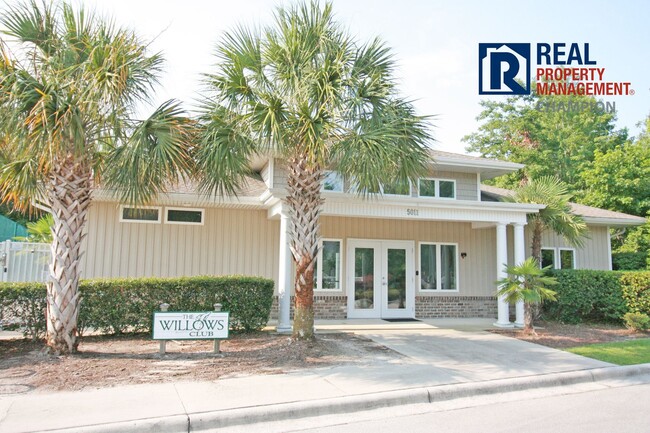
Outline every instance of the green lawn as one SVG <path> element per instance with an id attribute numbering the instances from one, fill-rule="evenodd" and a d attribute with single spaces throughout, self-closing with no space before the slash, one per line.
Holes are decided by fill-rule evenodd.
<path id="1" fill-rule="evenodd" d="M 567 349 L 567 351 L 584 356 L 619 365 L 628 365 L 646 363 L 650 363 L 650 338 L 644 338 L 633 340 L 608 343 L 585 345 Z"/>

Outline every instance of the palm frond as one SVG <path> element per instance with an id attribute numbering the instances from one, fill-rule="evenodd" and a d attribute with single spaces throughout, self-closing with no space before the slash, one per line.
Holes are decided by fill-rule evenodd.
<path id="1" fill-rule="evenodd" d="M 256 151 L 256 143 L 250 138 L 250 134 L 242 128 L 241 117 L 222 106 L 218 105 L 213 107 L 213 111 L 202 116 L 202 123 L 203 127 L 200 142 L 196 154 L 197 171 L 200 175 L 199 187 L 201 192 L 210 195 L 236 195 L 239 187 L 243 182 L 245 176 L 251 173 L 248 162 Z"/>
<path id="2" fill-rule="evenodd" d="M 569 191 L 568 185 L 555 176 L 544 176 L 532 180 L 517 189 L 513 196 L 506 198 L 507 201 L 522 203 L 531 203 L 544 204 L 545 208 L 534 214 L 529 214 L 529 220 L 539 221 L 543 228 L 548 228 L 565 239 L 569 244 L 581 248 L 588 237 L 588 228 L 582 217 L 573 213 L 570 204 L 571 195 Z"/>
<path id="3" fill-rule="evenodd" d="M 136 126 L 127 141 L 114 147 L 108 154 L 103 174 L 104 182 L 107 187 L 116 191 L 121 200 L 135 205 L 146 203 L 153 199 L 157 192 L 162 191 L 180 181 L 186 181 L 194 175 L 191 151 L 195 133 L 194 124 L 187 118 L 177 102 L 167 100 L 150 117 Z"/>
<path id="4" fill-rule="evenodd" d="M 432 160 L 427 146 L 432 139 L 428 131 L 428 118 L 416 116 L 413 112 L 412 105 L 405 101 L 395 100 L 385 106 L 383 110 L 376 110 L 371 118 L 358 121 L 357 125 L 345 134 L 343 139 L 333 146 L 331 157 L 333 167 L 357 183 L 357 192 L 363 195 L 377 191 L 380 184 L 385 182 L 396 183 L 406 183 L 410 180 L 415 181 L 421 176 L 425 175 Z"/>

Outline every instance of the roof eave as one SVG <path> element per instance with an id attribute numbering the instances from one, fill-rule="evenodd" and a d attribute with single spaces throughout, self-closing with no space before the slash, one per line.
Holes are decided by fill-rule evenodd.
<path id="1" fill-rule="evenodd" d="M 583 217 L 586 224 L 593 225 L 601 225 L 614 227 L 633 226 L 638 226 L 642 225 L 646 223 L 646 219 L 639 218 L 639 219 L 612 218 L 587 217 Z"/>

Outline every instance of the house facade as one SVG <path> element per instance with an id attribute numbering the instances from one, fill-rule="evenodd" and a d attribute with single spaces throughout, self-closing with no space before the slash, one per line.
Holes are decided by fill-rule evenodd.
<path id="1" fill-rule="evenodd" d="M 509 326 L 511 322 L 510 306 L 495 297 L 495 281 L 503 276 L 504 264 L 519 263 L 530 254 L 530 236 L 526 228 L 526 215 L 541 210 L 541 205 L 500 202 L 509 191 L 482 185 L 482 181 L 519 170 L 521 164 L 435 151 L 429 175 L 408 186 L 383 186 L 383 193 L 367 199 L 359 197 L 348 182 L 335 173 L 328 173 L 324 183 L 321 228 L 322 241 L 315 274 L 315 313 L 317 318 L 384 318 L 495 317 L 499 326 Z M 97 278 L 242 274 L 272 278 L 276 284 L 275 314 L 279 320 L 278 329 L 290 328 L 291 295 L 294 277 L 287 233 L 289 221 L 281 200 L 285 196 L 286 174 L 282 161 L 271 158 L 261 158 L 251 163 L 258 176 L 249 178 L 237 197 L 206 198 L 186 185 L 160 197 L 156 205 L 137 210 L 118 204 L 110 192 L 97 190 L 89 215 L 82 268 L 83 278 Z M 560 268 L 611 269 L 610 227 L 643 224 L 643 218 L 574 204 L 574 211 L 584 217 L 589 227 L 589 236 L 583 248 L 575 249 L 550 232 L 543 235 L 544 264 Z M 523 306 L 518 305 L 513 319 L 519 324 L 523 322 Z"/>

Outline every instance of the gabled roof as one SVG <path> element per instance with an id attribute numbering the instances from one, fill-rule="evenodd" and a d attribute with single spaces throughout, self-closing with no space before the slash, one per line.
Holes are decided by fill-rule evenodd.
<path id="1" fill-rule="evenodd" d="M 628 226 L 641 225 L 647 222 L 645 218 L 632 215 L 574 203 L 570 203 L 572 212 L 583 217 L 585 221 L 590 224 L 617 226 Z M 512 190 L 481 184 L 482 201 L 500 201 L 506 197 L 510 197 L 515 193 Z"/>
<path id="2" fill-rule="evenodd" d="M 516 171 L 524 167 L 523 164 L 462 154 L 435 150 L 431 149 L 429 152 L 434 161 L 434 167 L 442 170 L 447 169 L 454 171 L 480 173 L 482 179 L 489 179 Z"/>
<path id="3" fill-rule="evenodd" d="M 258 197 L 268 189 L 263 180 L 258 176 L 246 176 L 243 183 L 239 187 L 237 191 L 237 196 L 242 197 Z M 184 194 L 197 194 L 198 186 L 195 182 L 189 181 L 184 181 L 181 179 L 174 185 L 166 189 L 171 193 Z"/>

